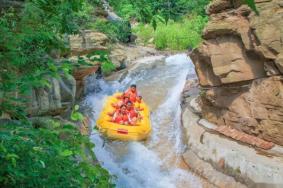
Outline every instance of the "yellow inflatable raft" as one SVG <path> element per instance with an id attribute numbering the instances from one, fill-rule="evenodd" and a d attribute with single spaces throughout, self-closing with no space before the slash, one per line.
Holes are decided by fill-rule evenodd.
<path id="1" fill-rule="evenodd" d="M 110 123 L 111 118 L 108 114 L 109 112 L 113 112 L 115 110 L 112 106 L 111 104 L 119 102 L 118 101 L 117 96 L 121 95 L 121 93 L 117 93 L 112 96 L 108 97 L 108 98 L 99 118 L 96 123 L 99 131 L 106 136 L 111 139 L 116 139 L 124 141 L 137 141 L 146 139 L 149 135 L 151 131 L 150 118 L 150 112 L 148 106 L 143 102 L 139 104 L 139 106 L 138 107 L 136 103 L 135 106 L 140 108 L 144 110 L 138 112 L 140 112 L 140 113 L 143 118 L 135 125 L 131 126 L 132 125 L 122 125 L 111 122 Z"/>

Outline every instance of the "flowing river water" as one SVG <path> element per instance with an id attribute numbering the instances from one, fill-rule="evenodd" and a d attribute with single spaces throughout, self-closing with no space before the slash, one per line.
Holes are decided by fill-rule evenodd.
<path id="1" fill-rule="evenodd" d="M 101 162 L 102 166 L 108 170 L 115 178 L 115 184 L 120 188 L 158 188 L 191 187 L 193 188 L 202 187 L 202 180 L 191 172 L 183 161 L 181 155 L 185 148 L 182 142 L 182 133 L 180 116 L 181 112 L 180 101 L 181 93 L 187 77 L 194 78 L 195 74 L 193 65 L 189 58 L 184 53 L 166 57 L 160 56 L 154 56 L 141 59 L 129 70 L 127 75 L 121 82 L 115 81 L 105 81 L 101 79 L 93 81 L 90 79 L 87 84 L 88 94 L 84 102 L 92 108 L 92 119 L 93 125 L 101 110 L 107 96 L 112 94 L 117 91 L 123 91 L 131 84 L 137 84 L 138 90 L 151 109 L 151 115 L 152 131 L 151 135 L 146 141 L 138 142 L 130 142 L 110 141 L 104 138 L 97 132 L 92 132 L 91 139 L 96 146 L 94 150 L 98 160 Z"/>

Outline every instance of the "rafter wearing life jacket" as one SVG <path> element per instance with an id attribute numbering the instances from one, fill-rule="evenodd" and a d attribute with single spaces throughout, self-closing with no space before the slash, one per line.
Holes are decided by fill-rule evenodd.
<path id="1" fill-rule="evenodd" d="M 142 118 L 138 111 L 135 109 L 134 104 L 130 101 L 129 101 L 126 106 L 127 106 L 127 112 L 129 116 L 131 126 L 132 125 L 136 125 L 138 120 L 141 120 Z"/>
<path id="2" fill-rule="evenodd" d="M 133 103 L 135 103 L 137 99 L 138 95 L 136 87 L 136 85 L 132 84 L 134 85 L 131 85 L 129 89 L 126 90 L 123 94 L 123 96 L 128 97 L 129 97 L 130 101 Z"/>
<path id="3" fill-rule="evenodd" d="M 111 104 L 112 106 L 113 107 L 117 109 L 118 109 L 124 104 L 125 104 L 130 100 L 129 97 L 125 96 L 122 96 L 120 100 L 116 103 L 113 103 Z"/>
<path id="4" fill-rule="evenodd" d="M 119 124 L 127 125 L 130 124 L 130 119 L 129 114 L 128 114 L 126 105 L 122 105 L 120 109 L 117 109 L 112 118 L 112 122 Z"/>

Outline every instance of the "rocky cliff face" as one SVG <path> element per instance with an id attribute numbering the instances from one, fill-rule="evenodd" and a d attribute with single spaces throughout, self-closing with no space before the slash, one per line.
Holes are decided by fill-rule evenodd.
<path id="1" fill-rule="evenodd" d="M 256 15 L 249 7 L 240 3 L 240 1 L 220 0 L 214 0 L 209 7 L 207 11 L 210 17 L 208 24 L 203 33 L 203 42 L 198 49 L 194 50 L 191 57 L 195 65 L 201 88 L 201 98 L 202 114 L 204 118 L 213 123 L 220 125 L 228 126 L 271 142 L 281 145 L 283 145 L 283 40 L 283 0 L 255 0 L 260 15 Z"/>

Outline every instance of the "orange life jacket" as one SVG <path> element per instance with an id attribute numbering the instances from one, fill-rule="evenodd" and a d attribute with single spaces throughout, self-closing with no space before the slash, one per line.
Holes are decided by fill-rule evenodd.
<path id="1" fill-rule="evenodd" d="M 133 106 L 131 109 L 128 109 L 128 113 L 130 118 L 138 117 L 138 114 L 135 110 Z"/>
<path id="2" fill-rule="evenodd" d="M 128 97 L 129 97 L 130 101 L 134 103 L 135 101 L 136 103 L 137 96 L 137 92 L 138 91 L 134 92 L 130 89 L 129 89 L 123 94 Z"/>
<path id="3" fill-rule="evenodd" d="M 129 118 L 128 118 L 127 114 L 123 114 L 119 111 L 118 111 L 114 114 L 113 119 L 113 121 L 116 123 L 121 124 L 128 123 L 129 122 Z"/>

